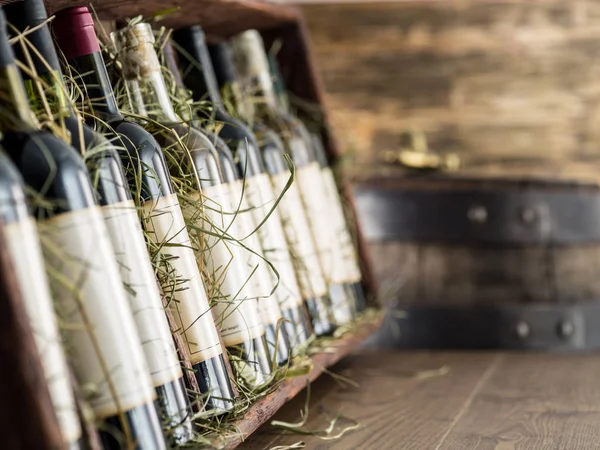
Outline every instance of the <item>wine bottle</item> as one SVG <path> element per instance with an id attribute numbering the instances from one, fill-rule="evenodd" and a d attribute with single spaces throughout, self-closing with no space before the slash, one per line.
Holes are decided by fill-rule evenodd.
<path id="1" fill-rule="evenodd" d="M 287 241 L 293 257 L 292 259 L 303 298 L 312 319 L 312 325 L 317 335 L 328 335 L 335 329 L 329 316 L 331 308 L 327 287 L 304 208 L 302 204 L 297 182 L 288 185 L 291 173 L 284 158 L 284 144 L 276 133 L 261 123 L 254 120 L 254 108 L 242 93 L 239 83 L 231 48 L 225 41 L 208 46 L 215 71 L 216 78 L 224 97 L 228 99 L 226 103 L 232 107 L 246 123 L 253 125 L 253 130 L 258 141 L 266 169 L 270 176 L 276 195 L 281 196 L 280 213 Z M 307 339 L 306 325 L 297 327 L 297 334 L 301 343 Z M 287 192 L 282 195 L 287 185 Z"/>
<path id="2" fill-rule="evenodd" d="M 269 308 L 264 299 L 268 296 L 277 281 L 265 263 L 266 259 L 257 234 L 253 231 L 258 227 L 250 214 L 243 214 L 250 207 L 244 202 L 239 202 L 242 197 L 242 177 L 233 161 L 233 155 L 227 144 L 216 134 L 203 130 L 203 134 L 207 137 L 215 148 L 222 179 L 226 186 L 224 196 L 225 200 L 221 204 L 222 209 L 223 229 L 227 230 L 230 237 L 241 247 L 236 253 L 238 260 L 242 262 L 242 268 L 238 269 L 249 275 L 247 279 L 247 294 L 257 302 L 258 312 L 265 334 L 265 341 L 269 349 L 269 354 L 276 358 L 276 365 L 283 365 L 287 359 L 289 350 L 294 351 L 292 342 L 274 345 L 278 339 L 283 339 L 282 335 L 278 333 L 277 326 L 271 326 L 265 327 L 263 317 L 271 317 L 270 312 L 273 308 Z"/>
<path id="3" fill-rule="evenodd" d="M 228 214 L 230 219 L 237 217 L 237 221 L 229 220 L 231 234 L 239 241 L 244 240 L 246 263 L 253 274 L 251 278 L 252 291 L 256 293 L 265 293 L 259 297 L 270 296 L 271 289 L 269 286 L 273 283 L 278 283 L 274 273 L 264 264 L 266 260 L 265 253 L 261 246 L 258 234 L 254 232 L 258 225 L 250 214 L 241 215 L 237 212 Z M 204 129 L 202 132 L 210 139 L 218 153 L 224 181 L 230 185 L 228 189 L 231 199 L 230 204 L 240 206 L 243 190 L 239 188 L 243 181 L 243 176 L 234 162 L 232 152 L 224 141 L 217 135 Z M 293 307 L 289 309 L 284 309 L 285 313 L 290 315 L 284 324 L 288 329 L 288 335 L 293 354 L 299 351 L 310 333 L 310 326 L 303 308 L 297 308 Z M 174 79 L 176 92 L 185 98 L 188 94 L 184 84 L 171 41 L 167 40 L 159 44 L 163 48 L 162 56 L 165 64 Z M 191 117 L 191 108 L 182 105 L 180 114 L 185 115 L 184 119 L 193 126 L 199 128 L 199 119 Z M 267 327 L 266 331 L 268 342 L 274 343 L 277 339 L 277 327 Z"/>
<path id="4" fill-rule="evenodd" d="M 161 248 L 163 253 L 168 255 L 172 268 L 182 280 L 168 305 L 183 335 L 197 379 L 203 394 L 211 393 L 204 406 L 214 412 L 231 410 L 233 396 L 221 347 L 212 319 L 206 314 L 207 308 L 204 290 L 196 272 L 193 253 L 187 246 L 187 233 L 180 231 L 183 223 L 182 212 L 173 189 L 161 148 L 151 134 L 138 125 L 125 120 L 119 110 L 98 43 L 91 16 L 87 7 L 74 7 L 58 12 L 53 27 L 55 36 L 73 70 L 77 72 L 76 80 L 91 101 L 94 112 L 121 134 L 127 152 L 124 158 L 130 181 L 139 193 L 138 205 L 141 209 L 142 223 L 149 241 Z M 175 382 L 164 389 L 173 391 Z M 183 385 L 180 377 L 175 384 Z"/>
<path id="5" fill-rule="evenodd" d="M 73 357 L 71 361 L 80 385 L 90 394 L 89 401 L 96 416 L 103 424 L 101 435 L 109 448 L 118 448 L 124 440 L 130 447 L 134 441 L 137 449 L 166 449 L 159 420 L 153 404 L 154 396 L 149 372 L 118 270 L 101 212 L 95 203 L 93 189 L 83 161 L 74 149 L 59 139 L 38 129 L 26 97 L 23 83 L 17 68 L 6 30 L 6 20 L 3 10 L 0 15 L 0 84 L 2 91 L 0 96 L 2 144 L 22 175 L 25 183 L 46 201 L 36 207 L 39 220 L 45 259 L 55 274 L 50 281 L 62 320 L 70 324 L 67 338 Z"/>
<path id="6" fill-rule="evenodd" d="M 291 114 L 291 106 L 289 98 L 281 71 L 275 55 L 273 52 L 269 52 L 268 55 L 269 70 L 273 84 L 273 88 L 276 98 L 278 109 Z"/>
<path id="7" fill-rule="evenodd" d="M 242 254 L 247 268 L 253 274 L 250 280 L 252 291 L 258 299 L 264 299 L 270 296 L 273 286 L 277 287 L 278 281 L 274 271 L 266 264 L 267 258 L 266 253 L 261 244 L 257 230 L 259 225 L 254 215 L 246 212 L 251 209 L 244 194 L 244 186 L 243 177 L 234 161 L 232 152 L 222 139 L 216 135 L 209 133 L 207 135 L 216 148 L 224 181 L 228 184 L 229 202 L 230 208 L 225 216 L 231 235 L 238 242 L 242 243 L 245 250 Z M 300 311 L 293 308 L 283 310 L 287 316 L 287 322 L 283 322 L 283 326 L 287 326 L 287 332 L 292 353 L 297 353 L 305 341 L 294 337 L 294 329 L 290 325 L 296 326 L 296 324 L 307 319 Z M 278 338 L 277 327 L 273 326 L 266 329 L 267 341 L 272 344 L 271 353 L 275 351 L 274 344 Z M 279 365 L 283 364 L 287 354 L 281 352 L 280 346 L 279 359 Z M 311 325 L 305 324 L 302 329 L 309 330 Z M 264 316 L 269 313 L 262 308 L 261 315 Z M 289 298 L 292 296 L 284 297 L 280 293 L 278 298 Z"/>
<path id="8" fill-rule="evenodd" d="M 309 134 L 300 120 L 277 109 L 277 104 L 269 71 L 268 62 L 261 38 L 257 31 L 249 30 L 234 37 L 231 41 L 239 74 L 246 86 L 252 89 L 251 93 L 256 100 L 255 105 L 257 119 L 276 130 L 285 143 L 286 149 L 297 167 L 296 174 L 302 199 L 313 234 L 324 274 L 329 286 L 329 292 L 332 303 L 332 314 L 338 326 L 352 321 L 354 311 L 353 293 L 347 280 L 342 276 L 344 264 L 339 245 L 328 217 L 329 208 L 319 164 L 311 149 L 307 144 Z"/>
<path id="9" fill-rule="evenodd" d="M 318 162 L 319 162 L 332 212 L 335 216 L 336 224 L 336 233 L 340 238 L 343 257 L 346 264 L 347 273 L 345 277 L 351 282 L 354 290 L 357 311 L 362 312 L 366 307 L 366 298 L 363 286 L 358 253 L 354 245 L 345 214 L 339 190 L 321 138 L 317 132 L 311 131 L 310 136 L 312 147 Z M 279 65 L 274 54 L 268 54 L 269 69 L 277 102 L 279 109 L 291 115 L 291 104 Z"/>
<path id="10" fill-rule="evenodd" d="M 233 367 L 253 386 L 265 384 L 271 372 L 264 328 L 259 316 L 256 300 L 248 293 L 250 273 L 244 267 L 239 248 L 229 239 L 222 212 L 229 209 L 226 185 L 223 181 L 214 147 L 205 135 L 185 124 L 175 113 L 161 72 L 161 67 L 154 49 L 154 37 L 150 24 L 140 23 L 111 34 L 122 66 L 126 89 L 134 112 L 162 124 L 167 128 L 157 133 L 159 140 L 163 142 L 169 166 L 175 176 L 190 180 L 183 193 L 186 199 L 184 214 L 191 225 L 191 232 L 195 237 L 205 283 L 209 290 L 213 311 L 224 342 L 233 357 Z"/>
<path id="11" fill-rule="evenodd" d="M 334 230 L 339 239 L 344 265 L 343 267 L 344 273 L 343 277 L 350 282 L 353 289 L 356 302 L 356 310 L 360 312 L 364 311 L 366 307 L 366 299 L 362 281 L 362 276 L 359 263 L 358 253 L 354 245 L 344 210 L 342 199 L 335 178 L 333 171 L 328 163 L 326 153 L 321 138 L 315 133 L 311 133 L 311 139 L 312 145 L 320 165 L 330 209 Z"/>
<path id="12" fill-rule="evenodd" d="M 246 250 L 246 262 L 252 273 L 252 289 L 257 299 L 260 313 L 271 353 L 280 367 L 287 362 L 292 346 L 289 333 L 292 315 L 282 299 L 286 295 L 284 289 L 279 287 L 280 281 L 266 261 L 255 227 L 249 226 L 255 222 L 246 200 L 244 210 L 236 214 L 239 224 L 238 230 L 244 229 L 248 233 L 241 233 L 236 239 L 244 239 Z M 207 88 L 214 112 L 214 119 L 224 121 L 214 142 L 220 159 L 231 153 L 231 148 L 236 149 L 239 164 L 236 170 L 241 180 L 249 180 L 250 185 L 260 183 L 261 160 L 256 151 L 254 137 L 242 124 L 227 116 L 223 108 L 217 90 Z M 175 57 L 169 54 L 172 49 L 170 42 L 166 42 L 166 62 L 170 65 L 176 81 L 184 88 L 180 70 L 174 62 Z M 239 193 L 237 189 L 238 183 L 230 183 L 230 190 L 233 196 L 233 204 L 240 204 L 240 198 L 235 198 Z M 196 117 L 193 123 L 197 126 L 203 123 L 208 127 L 214 124 L 205 117 Z M 184 54 L 189 57 L 185 60 L 189 62 L 191 57 L 183 48 L 179 47 L 180 57 Z M 209 86 L 214 86 L 214 78 L 208 75 L 207 82 Z M 204 84 L 203 80 L 197 86 L 198 93 Z M 279 322 L 284 318 L 283 327 Z M 226 146 L 220 144 L 226 140 Z"/>
<path id="13" fill-rule="evenodd" d="M 120 137 L 114 132 L 106 133 L 107 138 L 84 124 L 70 105 L 57 53 L 54 47 L 47 21 L 47 14 L 42 0 L 25 0 L 5 7 L 8 19 L 13 28 L 20 32 L 32 29 L 14 45 L 17 57 L 24 65 L 32 61 L 35 75 L 22 70 L 30 100 L 39 106 L 45 103 L 49 108 L 55 122 L 64 125 L 72 145 L 76 147 L 85 158 L 118 263 L 122 280 L 128 286 L 127 295 L 136 323 L 137 330 L 143 343 L 144 352 L 157 392 L 157 406 L 161 406 L 161 417 L 167 417 L 166 425 L 179 443 L 184 443 L 192 437 L 191 422 L 179 425 L 189 412 L 182 380 L 182 374 L 143 237 L 142 231 L 124 174 L 117 145 L 122 145 Z"/>
<path id="14" fill-rule="evenodd" d="M 45 270 L 39 239 L 35 222 L 29 214 L 22 178 L 6 155 L 0 152 L 0 218 L 3 224 L 4 236 L 22 294 L 23 301 L 34 332 L 34 336 L 52 401 L 57 416 L 60 429 L 65 446 L 71 450 L 84 449 L 81 441 L 82 433 L 70 380 L 70 375 L 61 341 Z"/>
<path id="15" fill-rule="evenodd" d="M 242 189 L 239 188 L 242 177 L 233 161 L 233 154 L 223 139 L 214 133 L 202 128 L 199 118 L 193 116 L 193 109 L 186 106 L 177 109 L 177 114 L 188 124 L 206 136 L 215 148 L 219 158 L 223 182 L 228 184 L 225 197 L 226 201 L 221 204 L 223 215 L 223 228 L 238 242 L 243 242 L 244 251 L 239 252 L 239 256 L 246 264 L 244 273 L 252 273 L 248 285 L 248 293 L 258 300 L 255 293 L 269 292 L 272 272 L 261 263 L 265 258 L 256 233 L 252 233 L 256 227 L 251 215 L 247 214 L 243 217 L 239 216 L 240 201 Z M 180 100 L 185 100 L 187 93 L 170 39 L 166 39 L 158 44 L 162 49 L 162 57 L 165 65 L 173 78 L 175 85 L 171 88 L 175 90 L 171 95 L 179 96 Z M 267 342 L 275 343 L 276 337 L 276 327 L 267 327 L 265 331 Z"/>
<path id="16" fill-rule="evenodd" d="M 226 113 L 219 93 L 205 40 L 204 32 L 200 26 L 196 25 L 174 31 L 173 37 L 182 67 L 183 79 L 186 86 L 191 89 L 195 99 L 200 100 L 206 97 L 212 102 L 213 117 L 222 127 L 219 134 L 232 150 L 244 183 L 244 197 L 242 201 L 247 203 L 248 208 L 240 216 L 247 221 L 253 220 L 261 226 L 256 230 L 266 257 L 272 264 L 269 277 L 275 281 L 275 292 L 258 292 L 261 313 L 270 345 L 277 344 L 276 355 L 281 366 L 287 361 L 290 351 L 289 336 L 295 334 L 293 319 L 298 314 L 291 311 L 298 308 L 301 302 L 298 284 L 293 268 L 277 210 L 273 209 L 275 196 L 264 167 L 255 137 L 246 126 Z M 257 271 L 264 272 L 260 267 L 266 265 L 264 261 L 259 263 Z M 284 326 L 279 327 L 278 323 L 282 317 Z M 277 273 L 272 272 L 275 266 Z M 247 219 L 251 215 L 254 219 Z"/>

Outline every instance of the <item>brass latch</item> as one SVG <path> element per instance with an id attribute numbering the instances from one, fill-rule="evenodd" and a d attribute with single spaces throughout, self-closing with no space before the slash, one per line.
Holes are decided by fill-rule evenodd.
<path id="1" fill-rule="evenodd" d="M 401 134 L 402 142 L 407 142 L 407 145 L 403 145 L 399 150 L 387 150 L 382 152 L 382 159 L 387 163 L 394 164 L 398 164 L 404 167 L 415 170 L 442 170 L 453 171 L 459 169 L 461 162 L 459 156 L 455 153 L 450 153 L 444 154 L 433 152 L 429 150 L 425 134 L 419 131 L 406 131 Z"/>

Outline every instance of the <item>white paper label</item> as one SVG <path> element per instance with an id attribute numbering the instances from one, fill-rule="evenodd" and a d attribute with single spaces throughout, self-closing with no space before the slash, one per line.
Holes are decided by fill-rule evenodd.
<path id="1" fill-rule="evenodd" d="M 345 216 L 342 202 L 332 170 L 328 167 L 323 167 L 321 171 L 325 188 L 329 202 L 331 217 L 333 223 L 334 235 L 337 236 L 344 264 L 341 267 L 343 272 L 336 277 L 344 279 L 348 282 L 355 283 L 361 281 L 361 273 L 358 261 L 357 255 Z"/>
<path id="2" fill-rule="evenodd" d="M 133 201 L 101 207 L 116 258 L 119 265 L 121 278 L 126 286 L 126 291 L 154 386 L 157 387 L 176 380 L 182 377 L 182 372 L 167 319 L 164 310 L 153 268 L 150 261 L 139 218 Z"/>
<path id="3" fill-rule="evenodd" d="M 34 334 L 36 344 L 47 381 L 51 399 L 56 412 L 60 428 L 64 441 L 68 443 L 77 441 L 81 436 L 81 430 L 70 380 L 70 376 L 61 341 L 49 288 L 35 224 L 31 218 L 22 221 L 8 224 L 4 227 L 5 233 L 5 239 L 19 285 L 28 316 L 30 320 Z"/>
<path id="4" fill-rule="evenodd" d="M 307 214 L 325 277 L 330 284 L 341 284 L 347 281 L 344 277 L 344 264 L 341 250 L 334 232 L 334 224 L 321 170 L 317 161 L 297 169 L 296 174 L 302 198 Z"/>
<path id="5" fill-rule="evenodd" d="M 279 285 L 276 292 L 281 309 L 288 309 L 298 307 L 303 302 L 290 253 L 279 214 L 279 207 L 273 209 L 277 198 L 267 174 L 260 174 L 247 179 L 245 183 L 245 193 L 254 221 L 258 225 L 262 224 L 257 231 L 265 256 L 273 265 L 279 276 Z M 272 271 L 273 277 L 277 276 Z"/>
<path id="6" fill-rule="evenodd" d="M 44 254 L 54 274 L 51 281 L 63 320 L 68 324 L 70 347 L 74 353 L 73 366 L 81 386 L 89 395 L 89 401 L 97 418 L 101 419 L 152 402 L 155 395 L 139 338 L 107 232 L 99 207 L 93 207 L 58 215 L 40 224 L 44 245 Z"/>
<path id="7" fill-rule="evenodd" d="M 305 298 L 313 298 L 322 296 L 327 293 L 327 287 L 310 227 L 301 198 L 297 182 L 293 182 L 280 200 L 279 211 L 296 270 L 296 275 Z M 286 171 L 271 177 L 277 197 L 280 197 L 291 175 L 290 171 Z"/>
<path id="8" fill-rule="evenodd" d="M 258 232 L 255 232 L 257 224 L 248 201 L 246 189 L 242 196 L 243 182 L 240 180 L 229 185 L 229 189 L 233 214 L 229 214 L 229 220 L 233 220 L 237 225 L 235 232 L 240 234 L 236 237 L 245 247 L 243 253 L 247 266 L 252 274 L 253 291 L 258 300 L 258 307 L 261 319 L 264 325 L 275 325 L 282 317 L 278 294 L 279 286 L 272 295 L 271 293 L 278 282 L 267 262 Z"/>
<path id="9" fill-rule="evenodd" d="M 143 209 L 143 225 L 150 240 L 157 246 L 166 260 L 161 268 L 162 272 L 169 271 L 169 277 L 163 276 L 163 287 L 165 295 L 174 294 L 169 306 L 186 343 L 191 362 L 195 364 L 220 355 L 223 351 L 194 254 L 182 212 L 175 193 L 146 203 Z"/>
<path id="10" fill-rule="evenodd" d="M 205 231 L 199 233 L 203 238 L 201 257 L 204 264 L 201 268 L 209 296 L 212 302 L 213 313 L 225 345 L 231 346 L 240 344 L 264 335 L 264 328 L 257 309 L 257 300 L 253 293 L 249 269 L 244 260 L 241 247 L 232 242 L 232 228 L 237 221 L 232 225 L 223 213 L 233 211 L 227 195 L 228 185 L 218 185 L 202 189 L 202 194 L 190 195 L 191 199 L 195 199 L 195 206 L 186 206 L 183 211 L 188 221 L 192 220 L 200 230 Z"/>

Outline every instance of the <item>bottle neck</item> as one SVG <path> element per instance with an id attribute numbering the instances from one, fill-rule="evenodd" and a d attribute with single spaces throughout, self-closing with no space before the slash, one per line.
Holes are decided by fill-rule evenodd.
<path id="1" fill-rule="evenodd" d="M 173 45 L 170 39 L 166 40 L 162 43 L 164 61 L 166 66 L 172 74 L 175 83 L 177 87 L 181 89 L 185 89 L 186 87 L 181 74 Z"/>
<path id="2" fill-rule="evenodd" d="M 176 31 L 173 37 L 180 64 L 182 68 L 183 82 L 193 93 L 196 100 L 209 100 L 215 108 L 221 109 L 224 107 L 220 92 L 206 43 L 203 31 L 194 26 Z"/>
<path id="3" fill-rule="evenodd" d="M 48 25 L 44 24 L 45 16 L 43 9 L 38 11 L 37 4 L 34 12 L 28 9 L 29 4 L 23 2 L 6 6 L 7 17 L 11 24 L 11 30 L 21 33 L 27 28 L 36 30 L 22 36 L 13 31 L 16 40 L 13 46 L 16 58 L 28 69 L 20 69 L 32 109 L 46 116 L 70 116 L 72 112 L 65 87 L 58 57 Z"/>
<path id="4" fill-rule="evenodd" d="M 225 109 L 234 116 L 237 116 L 247 123 L 252 123 L 255 112 L 253 106 L 244 94 L 236 69 L 232 51 L 228 44 L 223 42 L 217 44 L 209 45 L 208 50 Z"/>
<path id="5" fill-rule="evenodd" d="M 249 124 L 253 124 L 256 112 L 253 104 L 247 98 L 240 83 L 236 81 L 224 84 L 220 86 L 221 92 L 225 107 L 231 115 L 238 116 L 243 121 Z"/>
<path id="6" fill-rule="evenodd" d="M 280 111 L 269 72 L 265 72 L 260 74 L 248 77 L 243 80 L 244 89 L 249 97 L 256 110 L 265 111 Z"/>
<path id="7" fill-rule="evenodd" d="M 128 96 L 132 110 L 139 115 L 144 115 L 163 124 L 177 124 L 182 122 L 175 112 L 161 69 L 157 54 L 152 43 L 140 42 L 135 48 L 131 47 L 119 50 L 119 57 L 123 67 L 123 75 Z"/>
<path id="8" fill-rule="evenodd" d="M 11 131 L 25 131 L 37 129 L 38 125 L 28 103 L 24 88 L 22 79 L 16 64 L 13 50 L 10 44 L 7 29 L 6 19 L 3 10 L 0 8 L 0 131 L 4 132 Z"/>
<path id="9" fill-rule="evenodd" d="M 81 90 L 86 102 L 95 114 L 108 122 L 115 122 L 123 119 L 118 107 L 110 80 L 94 28 L 94 23 L 91 15 L 86 7 L 73 7 L 58 11 L 52 24 L 52 29 L 57 42 L 69 64 L 69 74 Z"/>
<path id="10" fill-rule="evenodd" d="M 37 122 L 29 105 L 23 83 L 17 66 L 15 64 L 0 67 L 0 131 L 4 132 L 11 131 L 30 131 L 38 128 Z"/>
<path id="11" fill-rule="evenodd" d="M 287 114 L 291 113 L 290 101 L 280 68 L 280 67 L 274 55 L 270 54 L 269 53 L 268 58 L 270 75 L 273 82 L 274 92 L 277 102 L 279 109 Z"/>
<path id="12" fill-rule="evenodd" d="M 269 110 L 278 110 L 278 105 L 272 78 L 270 73 L 267 55 L 264 49 L 262 41 L 256 32 L 250 31 L 241 34 L 233 39 L 233 48 L 238 74 L 246 90 L 252 98 L 252 101 L 257 108 L 261 108 Z"/>
<path id="13" fill-rule="evenodd" d="M 60 120 L 61 117 L 68 117 L 74 115 L 69 101 L 64 83 L 62 81 L 62 75 L 60 71 L 52 71 L 43 74 L 34 79 L 29 77 L 24 77 L 24 85 L 31 107 L 41 121 L 50 120 Z"/>
<path id="14" fill-rule="evenodd" d="M 162 42 L 163 56 L 164 64 L 172 75 L 175 87 L 171 92 L 172 99 L 174 94 L 179 101 L 179 103 L 175 102 L 176 114 L 193 127 L 199 129 L 201 128 L 200 122 L 198 118 L 194 116 L 194 110 L 188 101 L 191 101 L 191 93 L 186 87 L 184 83 L 173 46 L 170 39 Z"/>
<path id="15" fill-rule="evenodd" d="M 100 116 L 105 120 L 109 122 L 118 121 L 123 119 L 118 107 L 116 99 L 102 55 L 99 51 L 87 54 L 73 57 L 68 61 L 72 69 L 71 75 L 79 87 L 89 103 L 94 113 Z"/>

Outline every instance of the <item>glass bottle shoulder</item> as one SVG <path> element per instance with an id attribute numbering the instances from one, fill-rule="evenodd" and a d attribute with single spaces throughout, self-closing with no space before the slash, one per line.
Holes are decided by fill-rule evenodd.
<path id="1" fill-rule="evenodd" d="M 26 184 L 36 191 L 53 199 L 59 200 L 55 205 L 55 211 L 74 210 L 89 207 L 95 204 L 90 182 L 85 165 L 81 157 L 74 148 L 58 138 L 44 131 L 34 130 L 36 131 L 21 132 L 15 131 L 6 133 L 2 141 L 7 153 L 20 171 Z"/>

